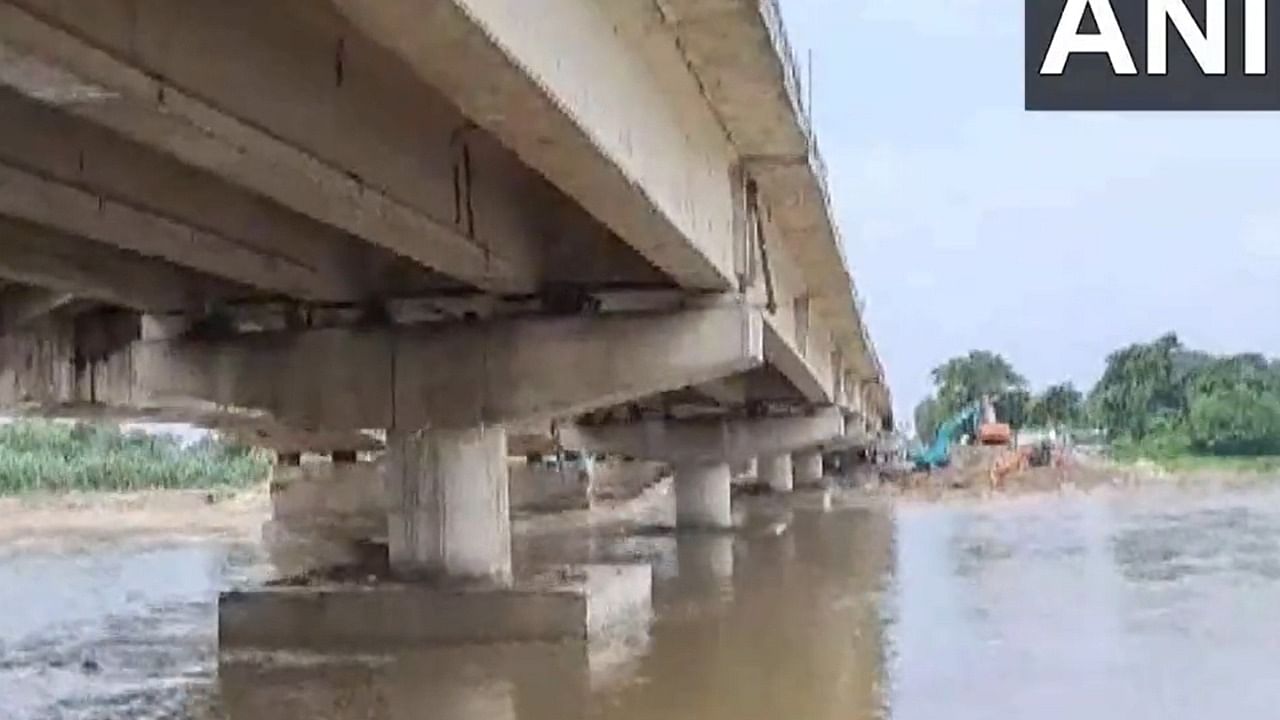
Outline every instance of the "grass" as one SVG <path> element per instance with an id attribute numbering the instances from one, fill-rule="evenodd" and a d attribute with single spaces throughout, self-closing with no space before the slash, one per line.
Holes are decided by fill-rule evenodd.
<path id="1" fill-rule="evenodd" d="M 1127 441 L 1117 441 L 1110 446 L 1110 456 L 1119 462 L 1130 463 L 1147 460 L 1167 471 L 1177 473 L 1272 474 L 1280 474 L 1280 456 L 1268 454 L 1260 455 L 1216 455 L 1198 451 L 1186 441 L 1174 436 L 1157 436 L 1138 443 Z"/>
<path id="2" fill-rule="evenodd" d="M 260 453 L 227 445 L 211 437 L 185 447 L 174 437 L 123 431 L 111 425 L 77 424 L 40 420 L 22 420 L 0 426 L 0 496 L 40 492 L 61 493 L 79 491 L 129 491 L 153 489 L 204 489 L 246 487 L 260 481 L 267 473 L 269 461 Z"/>

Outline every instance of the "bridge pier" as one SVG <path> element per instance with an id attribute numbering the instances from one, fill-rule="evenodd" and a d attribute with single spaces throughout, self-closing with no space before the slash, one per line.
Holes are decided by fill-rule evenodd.
<path id="1" fill-rule="evenodd" d="M 803 450 L 793 453 L 794 477 L 795 485 L 804 488 L 813 488 L 825 486 L 823 461 L 821 451 L 815 448 Z"/>
<path id="2" fill-rule="evenodd" d="M 783 453 L 774 455 L 762 456 L 758 459 L 759 475 L 759 481 L 768 486 L 774 493 L 788 493 L 794 489 L 793 463 L 791 455 Z"/>
<path id="3" fill-rule="evenodd" d="M 708 463 L 689 462 L 674 467 L 677 526 L 689 528 L 724 529 L 732 527 L 731 488 L 732 473 L 728 462 Z"/>
<path id="4" fill-rule="evenodd" d="M 502 586 L 511 584 L 511 540 L 505 429 L 493 425 L 462 429 L 433 429 L 410 433 L 390 431 L 388 441 L 387 483 L 391 504 L 388 515 L 388 549 L 391 572 L 396 576 L 436 578 L 447 581 L 477 581 Z"/>
<path id="5" fill-rule="evenodd" d="M 732 526 L 731 493 L 732 466 L 763 457 L 759 472 L 779 472 L 776 482 L 781 489 L 790 475 L 791 453 L 800 448 L 813 448 L 843 436 L 845 430 L 843 414 L 836 408 L 824 408 L 807 415 L 757 418 L 722 418 L 714 420 L 652 420 L 634 423 L 597 425 L 572 425 L 561 429 L 561 440 L 566 446 L 594 452 L 611 453 L 671 463 L 675 471 L 676 510 L 677 526 L 685 528 L 727 528 Z M 817 473 L 821 479 L 821 454 L 814 450 L 819 462 Z M 808 449 L 796 457 L 807 457 Z"/>

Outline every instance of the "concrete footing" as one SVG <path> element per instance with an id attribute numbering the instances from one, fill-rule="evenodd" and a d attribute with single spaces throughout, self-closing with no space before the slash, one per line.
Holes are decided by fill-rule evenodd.
<path id="1" fill-rule="evenodd" d="M 683 528 L 723 529 L 732 527 L 731 492 L 732 472 L 728 462 L 712 463 L 691 463 L 678 465 L 675 469 L 675 484 L 677 526 Z"/>
<path id="2" fill-rule="evenodd" d="M 277 587 L 223 593 L 219 603 L 219 644 L 221 649 L 298 650 L 325 652 L 365 652 L 419 646 L 590 640 L 651 619 L 652 571 L 647 565 L 587 565 L 553 571 L 506 588 L 470 589 L 403 583 L 368 586 Z"/>
<path id="3" fill-rule="evenodd" d="M 792 457 L 794 466 L 794 483 L 796 487 L 809 488 L 821 487 L 825 484 L 822 454 L 819 450 L 808 450 L 794 453 Z"/>
<path id="4" fill-rule="evenodd" d="M 511 582 L 511 547 L 506 433 L 502 428 L 483 426 L 464 429 L 436 429 L 411 433 L 389 432 L 386 477 L 389 495 L 388 532 L 389 560 L 393 573 L 401 577 L 431 577 L 484 582 L 501 586 Z"/>
<path id="5" fill-rule="evenodd" d="M 758 459 L 759 477 L 759 482 L 769 487 L 774 493 L 787 493 L 792 491 L 794 487 L 792 456 L 785 454 L 770 456 L 763 456 Z"/>

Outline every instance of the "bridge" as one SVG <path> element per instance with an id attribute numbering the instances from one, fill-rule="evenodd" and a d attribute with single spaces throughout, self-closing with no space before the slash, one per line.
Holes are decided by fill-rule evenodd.
<path id="1" fill-rule="evenodd" d="M 822 450 L 864 446 L 891 424 L 889 396 L 833 218 L 825 172 L 802 98 L 800 79 L 773 0 L 660 0 L 653 2 L 466 0 L 180 0 L 0 0 L 0 405 L 10 411 L 179 420 L 230 430 L 280 455 L 279 476 L 378 477 L 386 489 L 376 503 L 396 575 L 479 581 L 490 588 L 513 587 L 507 456 L 532 438 L 672 466 L 679 526 L 723 528 L 731 526 L 730 469 L 754 462 L 761 478 L 780 491 L 822 479 Z M 301 454 L 323 453 L 330 465 L 301 469 Z"/>

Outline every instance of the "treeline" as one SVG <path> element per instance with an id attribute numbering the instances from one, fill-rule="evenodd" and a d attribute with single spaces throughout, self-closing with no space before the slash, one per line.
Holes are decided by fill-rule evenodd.
<path id="1" fill-rule="evenodd" d="M 1054 385 L 1039 394 L 1032 394 L 1025 379 L 1003 356 L 987 351 L 974 351 L 965 356 L 954 358 L 933 370 L 931 375 L 935 388 L 934 394 L 920 402 L 915 409 L 914 420 L 917 433 L 922 440 L 929 441 L 940 424 L 973 403 L 985 398 L 992 398 L 998 418 L 1016 427 L 1078 426 L 1086 419 L 1085 396 L 1070 383 Z"/>
<path id="2" fill-rule="evenodd" d="M 932 374 L 936 392 L 917 406 L 914 417 L 919 437 L 929 440 L 938 424 L 970 403 L 985 396 L 993 398 L 999 419 L 1016 427 L 1099 428 L 1114 445 L 1149 447 L 1168 455 L 1180 452 L 1247 456 L 1280 453 L 1280 363 L 1258 354 L 1218 356 L 1185 347 L 1172 332 L 1152 342 L 1131 345 L 1108 355 L 1104 374 L 1087 396 L 1068 383 L 1052 386 L 1036 396 L 1030 392 L 1026 381 L 1001 355 L 977 350 L 939 366 Z"/>

